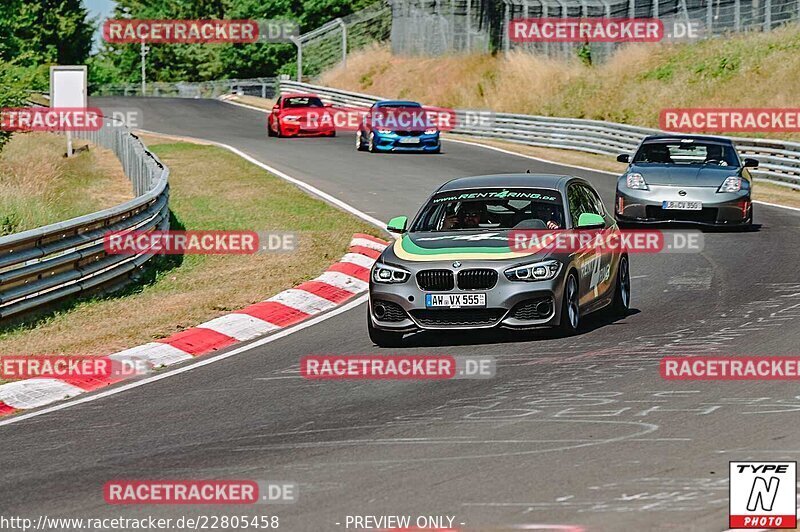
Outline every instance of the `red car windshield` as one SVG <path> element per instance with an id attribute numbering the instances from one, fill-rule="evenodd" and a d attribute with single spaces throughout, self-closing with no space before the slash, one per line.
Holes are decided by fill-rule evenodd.
<path id="1" fill-rule="evenodd" d="M 283 104 L 283 108 L 293 108 L 316 107 L 324 107 L 324 105 L 320 98 L 316 97 L 292 97 L 284 100 Z"/>

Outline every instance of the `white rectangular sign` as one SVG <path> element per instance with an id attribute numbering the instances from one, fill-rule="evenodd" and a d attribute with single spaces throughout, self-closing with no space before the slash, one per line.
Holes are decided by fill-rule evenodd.
<path id="1" fill-rule="evenodd" d="M 84 108 L 88 106 L 87 93 L 87 65 L 78 65 L 74 66 L 50 66 L 50 106 L 56 108 Z"/>

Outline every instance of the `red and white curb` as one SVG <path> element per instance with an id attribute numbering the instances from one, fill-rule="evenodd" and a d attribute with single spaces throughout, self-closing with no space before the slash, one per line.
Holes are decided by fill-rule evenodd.
<path id="1" fill-rule="evenodd" d="M 371 266 L 389 242 L 366 234 L 356 234 L 351 241 L 348 253 L 316 278 L 284 291 L 266 300 L 211 320 L 163 339 L 121 351 L 107 356 L 111 360 L 143 361 L 153 368 L 165 367 L 222 349 L 243 341 L 247 341 L 292 325 L 342 304 L 355 296 L 367 290 Z M 75 396 L 121 381 L 119 377 L 104 378 L 72 378 L 68 379 L 34 378 L 16 381 L 0 385 L 0 417 L 18 410 L 32 409 Z"/>

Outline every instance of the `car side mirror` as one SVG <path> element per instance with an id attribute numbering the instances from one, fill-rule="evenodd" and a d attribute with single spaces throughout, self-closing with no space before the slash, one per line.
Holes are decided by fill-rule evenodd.
<path id="1" fill-rule="evenodd" d="M 279 105 L 277 105 L 277 104 L 272 107 L 273 112 L 274 111 L 278 111 L 279 109 Z"/>
<path id="2" fill-rule="evenodd" d="M 630 155 L 626 154 L 619 154 L 616 159 L 619 162 L 625 163 L 629 163 L 630 161 Z"/>
<path id="3" fill-rule="evenodd" d="M 600 215 L 592 213 L 583 213 L 579 216 L 578 225 L 578 229 L 594 229 L 605 228 L 606 225 L 604 217 Z"/>
<path id="4" fill-rule="evenodd" d="M 333 107 L 333 104 L 331 103 L 324 103 L 324 107 L 329 108 Z"/>
<path id="5" fill-rule="evenodd" d="M 407 216 L 400 216 L 393 218 L 389 221 L 387 226 L 387 230 L 394 233 L 402 233 L 406 232 L 406 228 L 408 220 Z"/>
<path id="6" fill-rule="evenodd" d="M 757 159 L 749 158 L 745 158 L 744 161 L 744 166 L 750 168 L 756 168 L 759 166 L 759 162 Z"/>

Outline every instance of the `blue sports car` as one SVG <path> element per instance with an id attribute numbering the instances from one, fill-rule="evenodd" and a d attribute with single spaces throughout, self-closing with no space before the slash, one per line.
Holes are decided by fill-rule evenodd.
<path id="1" fill-rule="evenodd" d="M 418 102 L 404 101 L 383 101 L 374 103 L 369 112 L 363 119 L 356 133 L 356 149 L 360 151 L 365 150 L 372 152 L 389 152 L 412 151 L 435 153 L 439 153 L 441 149 L 439 128 L 435 124 L 425 123 L 417 120 L 425 114 L 424 108 Z"/>

